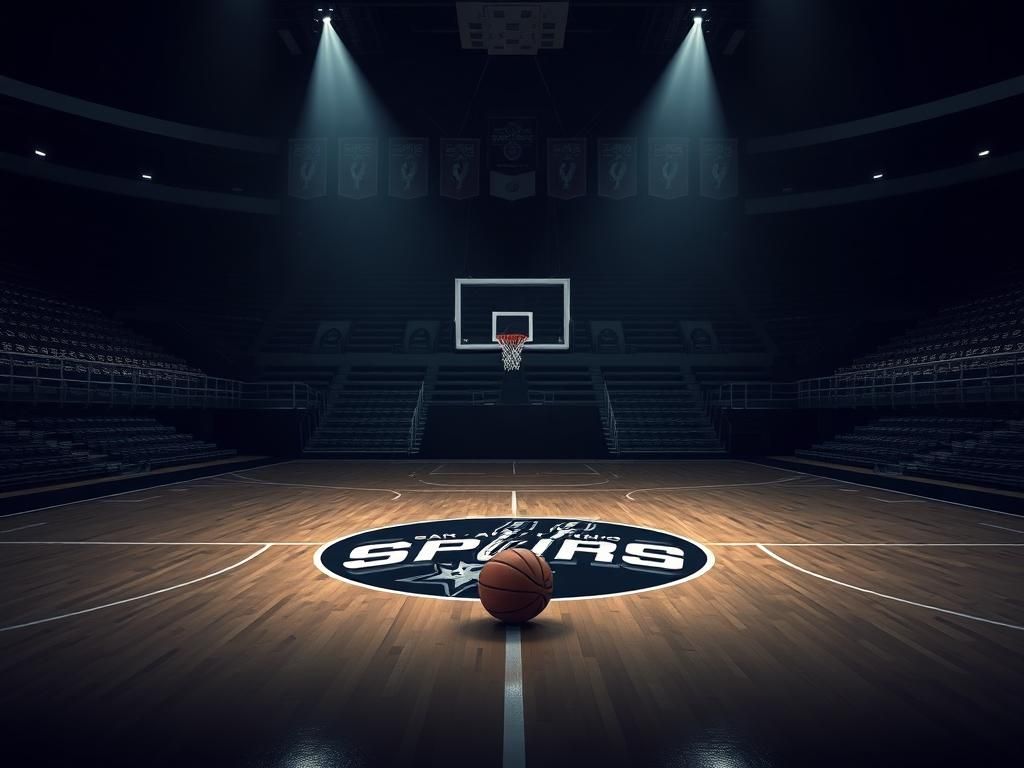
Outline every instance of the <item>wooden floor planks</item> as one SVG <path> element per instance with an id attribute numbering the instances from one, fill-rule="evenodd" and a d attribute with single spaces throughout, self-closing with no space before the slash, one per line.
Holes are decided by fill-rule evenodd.
<path id="1" fill-rule="evenodd" d="M 0 634 L 0 735 L 15 765 L 69 764 L 230 765 L 390 765 L 499 765 L 501 760 L 504 633 L 476 603 L 430 600 L 376 592 L 327 578 L 312 563 L 318 545 L 355 531 L 424 519 L 510 515 L 514 490 L 519 515 L 597 518 L 672 531 L 711 547 L 717 565 L 695 581 L 644 594 L 554 604 L 522 633 L 528 766 L 596 765 L 737 766 L 912 764 L 931 755 L 983 765 L 1012 760 L 1024 706 L 1024 633 L 856 592 L 788 568 L 754 546 L 757 542 L 804 569 L 860 587 L 955 611 L 1024 626 L 1024 535 L 982 523 L 1015 525 L 1013 519 L 937 502 L 890 504 L 905 497 L 738 461 L 571 464 L 471 464 L 297 462 L 127 494 L 123 503 L 83 502 L 18 516 L 10 526 L 46 524 L 0 535 L 0 628 L 117 601 L 198 579 L 275 544 L 237 569 L 151 598 Z"/>

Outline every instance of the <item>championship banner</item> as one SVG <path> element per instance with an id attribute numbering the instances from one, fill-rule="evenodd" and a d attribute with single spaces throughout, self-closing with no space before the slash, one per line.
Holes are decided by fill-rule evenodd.
<path id="1" fill-rule="evenodd" d="M 637 144 L 635 136 L 628 138 L 604 138 L 598 140 L 598 196 L 614 199 L 620 199 L 635 196 L 637 192 Z"/>
<path id="2" fill-rule="evenodd" d="M 701 139 L 700 175 L 701 179 L 701 196 L 720 200 L 737 197 L 738 192 L 738 180 L 737 143 L 735 139 Z"/>
<path id="3" fill-rule="evenodd" d="M 400 137 L 390 139 L 389 150 L 389 196 L 405 199 L 410 199 L 425 196 L 428 190 L 428 140 L 424 138 L 410 138 Z"/>
<path id="4" fill-rule="evenodd" d="M 536 181 L 536 120 L 532 118 L 503 118 L 489 120 L 488 137 L 488 155 L 490 190 L 491 195 L 505 200 L 516 200 L 535 195 Z"/>
<path id="5" fill-rule="evenodd" d="M 327 166 L 327 138 L 317 139 L 293 139 L 289 141 L 288 184 L 288 194 L 294 198 L 309 199 L 326 196 Z"/>
<path id="6" fill-rule="evenodd" d="M 339 152 L 338 157 L 338 196 L 353 199 L 361 199 L 375 196 L 378 192 L 378 140 L 374 137 L 347 137 L 338 139 Z"/>
<path id="7" fill-rule="evenodd" d="M 440 196 L 460 200 L 479 196 L 480 180 L 480 139 L 449 139 L 441 138 L 440 143 Z"/>
<path id="8" fill-rule="evenodd" d="M 648 192 L 651 197 L 666 199 L 673 199 L 688 195 L 688 140 L 684 138 L 650 138 L 648 150 Z"/>
<path id="9" fill-rule="evenodd" d="M 586 139 L 559 139 L 549 138 L 547 142 L 547 191 L 549 197 L 566 200 L 587 195 Z"/>

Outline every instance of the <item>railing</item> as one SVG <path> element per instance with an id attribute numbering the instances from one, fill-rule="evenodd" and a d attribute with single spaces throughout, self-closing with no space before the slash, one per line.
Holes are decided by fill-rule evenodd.
<path id="1" fill-rule="evenodd" d="M 619 454 L 619 443 L 617 423 L 608 388 L 606 383 L 603 384 L 604 407 L 607 413 L 608 431 L 610 443 L 610 452 L 614 455 Z"/>
<path id="2" fill-rule="evenodd" d="M 417 400 L 412 413 L 408 437 L 408 453 L 411 454 L 415 453 L 415 443 L 416 433 L 420 425 L 420 420 L 425 413 L 424 396 L 425 388 L 425 384 L 421 383 L 418 394 Z"/>
<path id="3" fill-rule="evenodd" d="M 313 409 L 322 414 L 323 399 L 319 392 L 302 382 L 246 382 L 209 376 L 200 373 L 10 352 L 0 352 L 0 398 L 9 401 L 96 405 L 159 406 L 213 408 L 254 408 Z"/>
<path id="4" fill-rule="evenodd" d="M 708 410 L 725 408 L 748 409 L 755 408 L 884 406 L 957 404 L 1019 401 L 1024 398 L 1024 351 L 968 357 L 894 367 L 842 373 L 788 383 L 748 382 L 723 383 L 705 392 L 705 405 Z"/>

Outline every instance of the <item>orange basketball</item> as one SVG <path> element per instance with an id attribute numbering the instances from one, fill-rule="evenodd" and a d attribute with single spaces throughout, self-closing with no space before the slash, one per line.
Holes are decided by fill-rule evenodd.
<path id="1" fill-rule="evenodd" d="M 528 549 L 512 548 L 501 552 L 486 563 L 479 573 L 478 592 L 482 605 L 491 615 L 503 622 L 515 624 L 525 622 L 537 616 L 547 607 L 552 595 L 553 581 L 552 572 L 546 561 Z"/>

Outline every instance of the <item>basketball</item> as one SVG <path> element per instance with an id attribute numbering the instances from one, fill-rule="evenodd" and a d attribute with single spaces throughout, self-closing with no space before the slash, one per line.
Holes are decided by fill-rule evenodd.
<path id="1" fill-rule="evenodd" d="M 523 548 L 515 548 L 503 551 L 488 561 L 479 574 L 478 591 L 482 606 L 495 618 L 506 623 L 515 624 L 526 622 L 540 614 L 547 606 L 552 596 L 553 582 L 552 571 L 545 560 L 531 551 Z"/>

